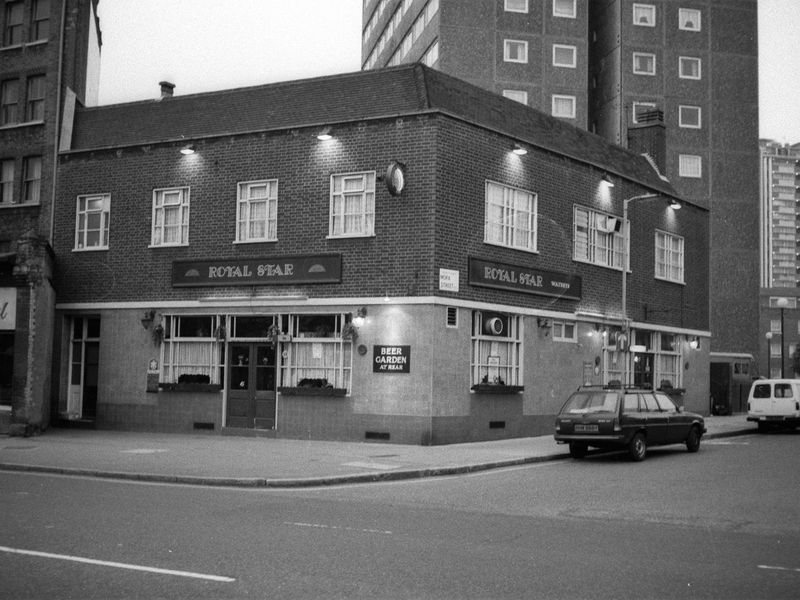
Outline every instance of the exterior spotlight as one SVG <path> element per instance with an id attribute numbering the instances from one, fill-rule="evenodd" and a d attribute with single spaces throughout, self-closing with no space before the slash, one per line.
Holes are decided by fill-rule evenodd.
<path id="1" fill-rule="evenodd" d="M 519 144 L 515 144 L 513 150 L 512 148 L 512 152 L 520 156 L 527 154 L 528 150 Z"/>
<path id="2" fill-rule="evenodd" d="M 670 203 L 670 208 L 674 210 L 678 210 L 682 207 L 681 203 L 676 200 L 672 200 Z"/>
<path id="3" fill-rule="evenodd" d="M 323 141 L 329 140 L 332 139 L 332 136 L 330 127 L 323 128 L 316 136 L 318 140 Z"/>
<path id="4" fill-rule="evenodd" d="M 365 320 L 367 313 L 367 307 L 362 307 L 357 310 L 356 316 L 353 319 L 353 324 L 359 327 L 364 326 Z"/>
<path id="5" fill-rule="evenodd" d="M 191 144 L 185 146 L 180 149 L 180 153 L 184 155 L 190 155 L 195 153 L 196 151 L 195 146 Z"/>
<path id="6" fill-rule="evenodd" d="M 615 185 L 612 179 L 606 174 L 602 177 L 602 182 L 607 186 L 605 187 L 611 188 L 615 186 Z"/>

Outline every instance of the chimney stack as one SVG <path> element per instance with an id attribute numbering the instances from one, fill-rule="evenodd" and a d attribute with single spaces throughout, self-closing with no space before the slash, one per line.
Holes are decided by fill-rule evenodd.
<path id="1" fill-rule="evenodd" d="M 159 82 L 161 94 L 161 99 L 170 98 L 173 96 L 173 91 L 176 84 L 166 81 Z"/>
<path id="2" fill-rule="evenodd" d="M 650 156 L 661 173 L 666 173 L 666 134 L 663 116 L 663 111 L 655 109 L 637 114 L 637 123 L 629 123 L 627 133 L 628 149 L 642 154 L 646 153 Z"/>

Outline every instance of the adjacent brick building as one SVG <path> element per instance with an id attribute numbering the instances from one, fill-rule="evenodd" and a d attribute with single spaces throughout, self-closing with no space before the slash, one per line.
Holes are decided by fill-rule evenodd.
<path id="1" fill-rule="evenodd" d="M 29 433 L 46 427 L 50 421 L 51 371 L 55 293 L 52 283 L 54 260 L 51 243 L 53 223 L 52 200 L 57 183 L 55 165 L 61 124 L 60 115 L 65 104 L 94 103 L 97 90 L 100 43 L 96 14 L 97 0 L 17 0 L 5 2 L 0 9 L 0 199 L 0 432 Z"/>
<path id="2" fill-rule="evenodd" d="M 73 131 L 60 156 L 54 239 L 57 300 L 54 411 L 64 420 L 92 419 L 98 427 L 166 431 L 206 430 L 321 439 L 378 439 L 417 444 L 444 443 L 547 433 L 567 391 L 581 384 L 618 381 L 670 388 L 691 409 L 708 413 L 708 210 L 679 196 L 648 159 L 545 114 L 419 64 L 394 68 L 173 98 L 169 84 L 160 100 L 90 108 L 79 106 L 65 117 Z M 623 263 L 630 254 L 625 311 L 622 300 Z M 625 211 L 630 219 L 630 253 L 625 251 Z M 681 199 L 680 211 L 667 205 Z"/>

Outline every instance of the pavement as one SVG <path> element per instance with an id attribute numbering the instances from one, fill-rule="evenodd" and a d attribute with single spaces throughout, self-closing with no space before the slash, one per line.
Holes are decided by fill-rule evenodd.
<path id="1" fill-rule="evenodd" d="M 405 479 L 458 474 L 568 458 L 567 446 L 556 443 L 551 435 L 439 446 L 419 446 L 384 443 L 341 442 L 228 436 L 216 433 L 172 434 L 51 428 L 41 435 L 27 438 L 0 435 L 0 470 L 196 485 L 252 487 L 308 487 Z M 707 439 L 755 433 L 757 427 L 742 415 L 706 417 Z"/>

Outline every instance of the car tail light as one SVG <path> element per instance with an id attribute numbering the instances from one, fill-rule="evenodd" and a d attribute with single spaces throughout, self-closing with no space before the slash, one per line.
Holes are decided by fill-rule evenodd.
<path id="1" fill-rule="evenodd" d="M 796 401 L 795 405 L 795 409 L 798 411 L 800 411 L 800 401 Z"/>

